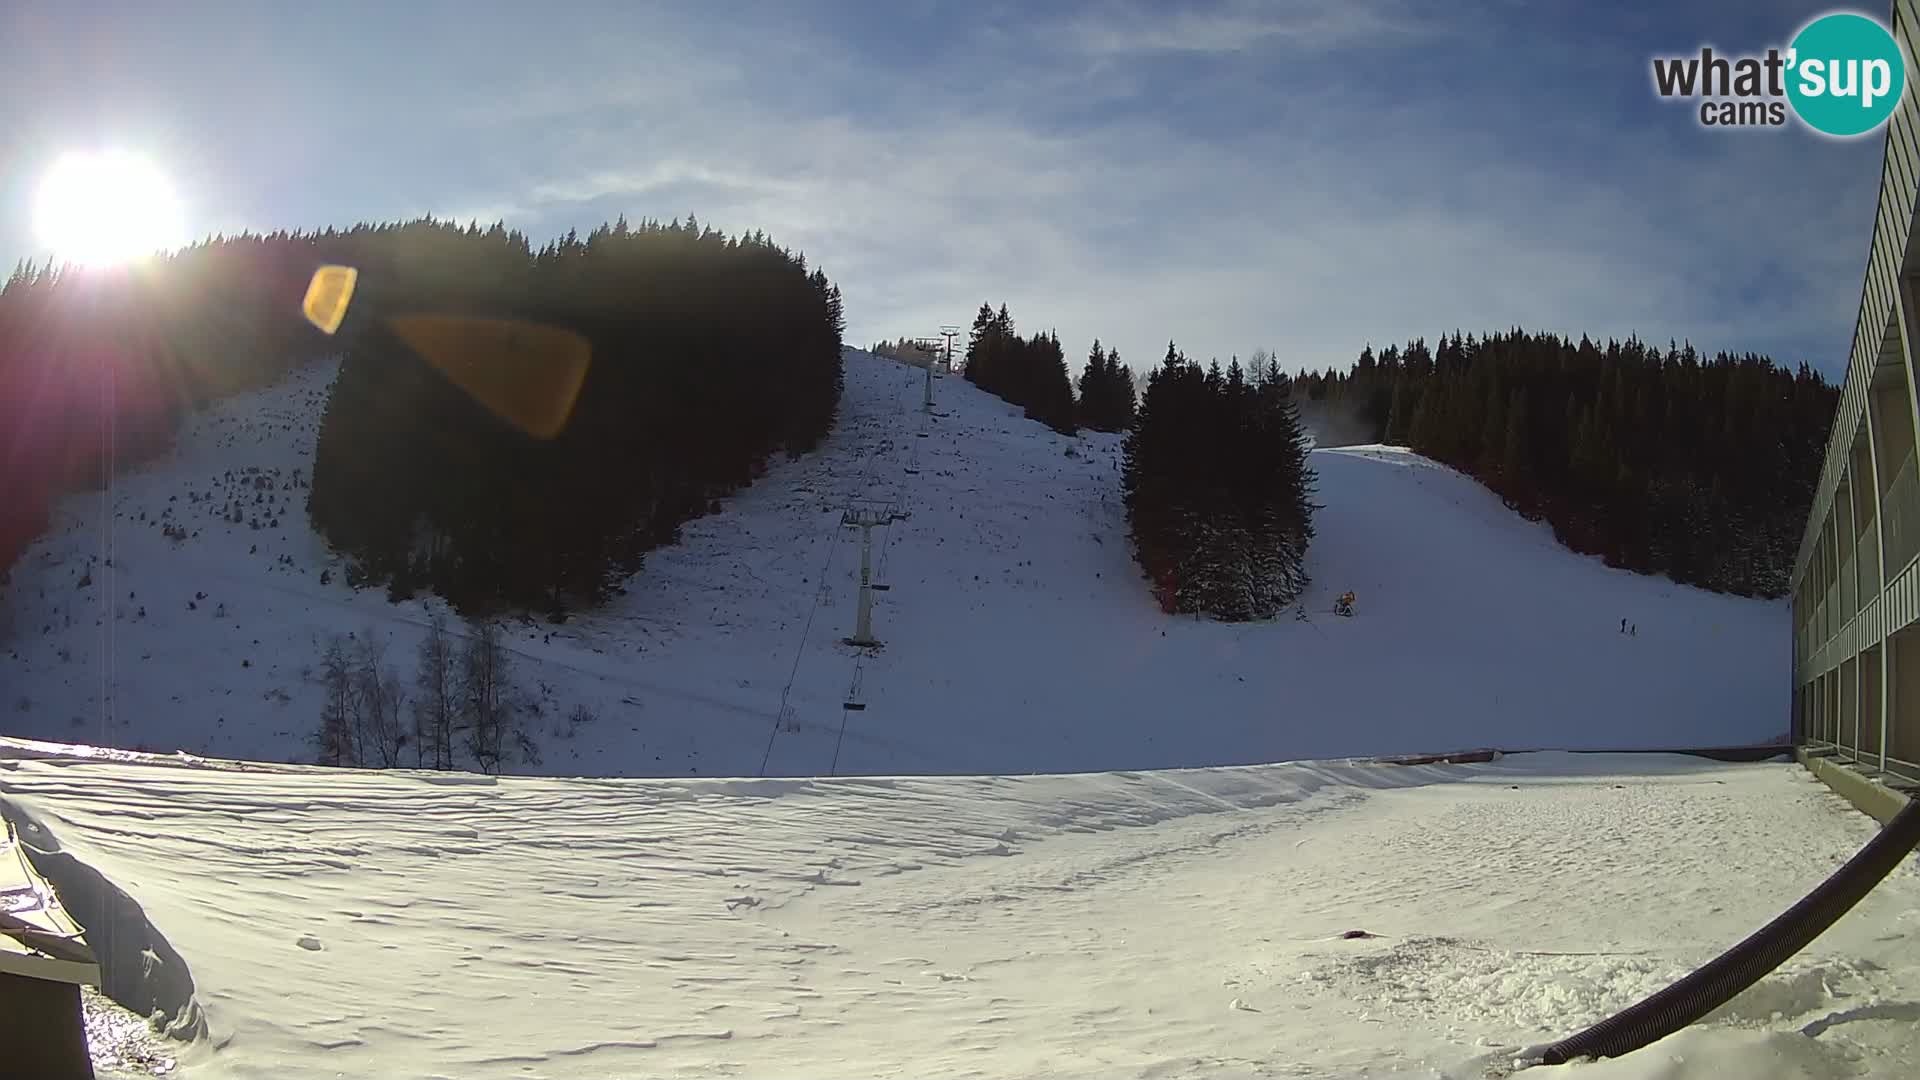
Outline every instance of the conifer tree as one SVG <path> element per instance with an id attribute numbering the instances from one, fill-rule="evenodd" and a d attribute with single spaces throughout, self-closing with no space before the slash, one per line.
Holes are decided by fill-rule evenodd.
<path id="1" fill-rule="evenodd" d="M 1158 604 L 1169 613 L 1205 614 L 1223 620 L 1269 619 L 1293 602 L 1307 583 L 1303 560 L 1312 537 L 1311 472 L 1291 386 L 1270 359 L 1256 389 L 1235 358 L 1223 372 L 1216 362 L 1203 371 L 1170 345 L 1165 362 L 1151 373 L 1124 446 L 1123 488 L 1135 552 Z"/>
<path id="2" fill-rule="evenodd" d="M 1110 426 L 1107 430 L 1124 430 L 1131 426 L 1137 404 L 1134 377 L 1131 369 L 1123 364 L 1117 350 L 1110 346 L 1106 358 L 1106 369 L 1112 396 L 1112 411 L 1108 418 Z"/>
<path id="3" fill-rule="evenodd" d="M 1476 476 L 1522 513 L 1545 518 L 1568 546 L 1620 566 L 1722 591 L 1773 597 L 1784 592 L 1817 476 L 1837 392 L 1803 364 L 1792 370 L 1753 354 L 1703 356 L 1691 343 L 1569 339 L 1517 329 L 1488 335 L 1442 334 L 1432 355 L 1423 340 L 1381 349 L 1376 360 L 1329 379 L 1312 376 L 1292 380 L 1306 394 L 1350 402 L 1386 402 L 1383 437 Z"/>

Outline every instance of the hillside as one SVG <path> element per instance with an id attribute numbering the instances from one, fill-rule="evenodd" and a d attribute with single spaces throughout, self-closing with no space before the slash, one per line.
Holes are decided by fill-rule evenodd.
<path id="1" fill-rule="evenodd" d="M 1404 451 L 1367 447 L 1315 451 L 1320 503 L 1305 620 L 1234 626 L 1166 618 L 1155 609 L 1129 557 L 1118 485 L 1118 436 L 1061 437 L 954 377 L 938 380 L 938 415 L 919 412 L 922 372 L 850 351 L 839 422 L 819 452 L 784 462 L 650 559 L 612 607 L 558 626 L 528 621 L 511 631 L 517 678 L 538 704 L 543 764 L 515 771 L 634 775 L 767 775 L 1056 772 L 1214 765 L 1487 746 L 1617 748 L 1768 740 L 1786 731 L 1788 633 L 1784 606 L 1711 594 L 1616 570 L 1568 552 L 1471 480 Z M 321 702 L 314 676 L 327 634 L 374 631 L 405 678 L 429 607 L 355 590 L 306 525 L 301 487 L 330 370 L 324 365 L 192 419 L 174 455 L 123 477 L 112 492 L 112 529 L 103 529 L 100 493 L 64 500 L 51 531 L 27 552 L 4 595 L 4 734 L 268 761 L 305 760 Z M 879 651 L 867 657 L 838 641 L 852 630 L 859 535 L 836 524 L 852 498 L 890 503 L 911 515 L 874 531 Z M 1357 591 L 1356 618 L 1328 615 L 1334 595 Z M 233 500 L 263 528 L 221 518 Z M 563 719 L 578 704 L 598 718 L 577 728 Z"/>
<path id="2" fill-rule="evenodd" d="M 120 999 L 146 1003 L 207 1040 L 169 1048 L 186 1080 L 670 1076 L 1181 1077 L 1328 1076 L 1484 1079 L 1484 1066 L 1582 1028 L 1669 982 L 1781 911 L 1872 834 L 1874 825 L 1794 764 L 1727 766 L 1677 756 L 1526 754 L 1482 765 L 1405 767 L 1334 763 L 1075 776 L 727 780 L 494 778 L 74 756 L 0 739 L 0 803 L 101 950 Z M 1679 1080 L 1914 1076 L 1920 872 L 1910 861 L 1811 947 L 1701 1024 L 1618 1061 L 1526 1071 L 1520 1076 Z"/>

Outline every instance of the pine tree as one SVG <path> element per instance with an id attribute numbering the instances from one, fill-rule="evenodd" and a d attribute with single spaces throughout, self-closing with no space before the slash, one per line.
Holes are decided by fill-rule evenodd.
<path id="1" fill-rule="evenodd" d="M 1056 334 L 1037 335 L 1025 343 L 1023 385 L 1027 416 L 1046 424 L 1062 434 L 1073 434 L 1076 430 L 1073 387 L 1061 346 Z"/>
<path id="2" fill-rule="evenodd" d="M 1410 437 L 1416 392 L 1411 389 L 1411 381 L 1403 378 L 1395 380 L 1390 404 L 1388 425 L 1384 441 L 1390 445 L 1407 446 Z"/>
<path id="3" fill-rule="evenodd" d="M 1370 377 L 1357 362 L 1349 372 L 1292 379 L 1300 392 L 1337 401 L 1370 403 L 1388 379 L 1386 437 L 1479 477 L 1523 513 L 1546 518 L 1564 543 L 1616 565 L 1739 593 L 1774 595 L 1785 589 L 1831 419 L 1835 391 L 1816 377 L 1750 354 L 1702 356 L 1689 342 L 1655 347 L 1634 337 L 1598 343 L 1512 329 L 1488 335 L 1442 334 L 1431 357 L 1422 341 L 1381 349 Z M 1543 404 L 1552 412 L 1552 425 L 1533 422 Z"/>
<path id="4" fill-rule="evenodd" d="M 1103 350 L 1097 338 L 1091 347 L 1080 381 L 1080 397 L 1075 414 L 1078 422 L 1092 429 L 1111 432 L 1123 430 L 1131 421 L 1133 403 L 1130 373 L 1120 366 L 1117 351 Z"/>
<path id="5" fill-rule="evenodd" d="M 424 364 L 407 343 L 380 323 L 350 338 L 316 446 L 308 509 L 316 530 L 355 561 L 367 583 L 386 583 L 395 597 L 426 584 L 466 613 L 532 609 L 556 618 L 603 601 L 653 546 L 673 541 L 680 524 L 759 475 L 770 453 L 804 454 L 827 433 L 840 397 L 845 313 L 840 288 L 803 259 L 760 239 L 731 240 L 695 220 L 686 225 L 602 226 L 531 250 L 524 238 L 503 230 L 412 225 L 336 252 L 327 260 L 362 265 L 364 282 L 391 257 L 410 268 L 380 299 L 397 309 L 500 312 L 581 333 L 598 356 L 677 355 L 682 363 L 594 363 L 580 389 L 562 438 L 537 441 L 509 428 Z"/>
<path id="6" fill-rule="evenodd" d="M 1235 358 L 1223 372 L 1216 363 L 1203 370 L 1190 362 L 1170 343 L 1166 361 L 1151 373 L 1126 442 L 1123 486 L 1135 553 L 1163 610 L 1230 620 L 1270 618 L 1284 610 L 1305 586 L 1304 557 L 1312 536 L 1311 472 L 1306 466 L 1306 447 L 1288 381 L 1269 358 L 1258 389 L 1251 386 Z"/>
<path id="7" fill-rule="evenodd" d="M 1507 412 L 1507 398 L 1498 379 L 1488 379 L 1484 395 L 1484 405 L 1480 414 L 1480 430 L 1477 434 L 1477 475 L 1496 481 L 1502 476 L 1506 460 L 1509 423 Z"/>
<path id="8" fill-rule="evenodd" d="M 979 383 L 979 372 L 976 365 L 993 331 L 994 323 L 994 314 L 990 304 L 983 302 L 972 324 L 964 359 L 964 375 L 970 382 Z"/>
<path id="9" fill-rule="evenodd" d="M 1506 429 L 1504 434 L 1501 473 L 1505 497 L 1508 504 L 1526 512 L 1533 507 L 1532 480 L 1532 468 L 1526 390 L 1522 388 L 1513 391 L 1506 414 Z"/>
<path id="10" fill-rule="evenodd" d="M 1110 346 L 1106 358 L 1106 368 L 1112 395 L 1112 412 L 1109 418 L 1112 427 L 1108 430 L 1125 430 L 1132 425 L 1136 407 L 1136 394 L 1133 371 L 1123 364 L 1116 349 Z"/>
<path id="11" fill-rule="evenodd" d="M 1276 591 L 1281 606 L 1292 603 L 1309 582 L 1305 570 L 1305 555 L 1314 535 L 1312 498 L 1317 478 L 1308 463 L 1307 439 L 1296 404 L 1283 381 L 1270 382 L 1262 403 L 1264 440 L 1274 457 L 1274 468 L 1266 475 L 1267 494 L 1263 504 L 1267 534 L 1262 538 L 1277 558 L 1272 569 L 1279 585 Z"/>

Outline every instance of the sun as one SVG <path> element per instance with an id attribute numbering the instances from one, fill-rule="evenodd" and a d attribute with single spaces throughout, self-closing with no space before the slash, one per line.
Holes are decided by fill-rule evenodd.
<path id="1" fill-rule="evenodd" d="M 133 152 L 109 151 L 63 154 L 50 167 L 39 186 L 33 223 L 40 242 L 62 260 L 93 266 L 109 266 L 185 244 L 185 228 L 180 205 L 166 176 L 151 161 Z"/>

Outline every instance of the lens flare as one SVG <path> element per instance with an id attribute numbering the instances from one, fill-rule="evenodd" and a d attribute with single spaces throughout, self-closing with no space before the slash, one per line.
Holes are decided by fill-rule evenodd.
<path id="1" fill-rule="evenodd" d="M 113 265 L 186 243 L 186 232 L 180 204 L 166 176 L 150 160 L 128 151 L 110 151 L 64 153 L 47 171 L 37 193 L 34 221 L 39 241 L 62 260 L 94 266 Z"/>

